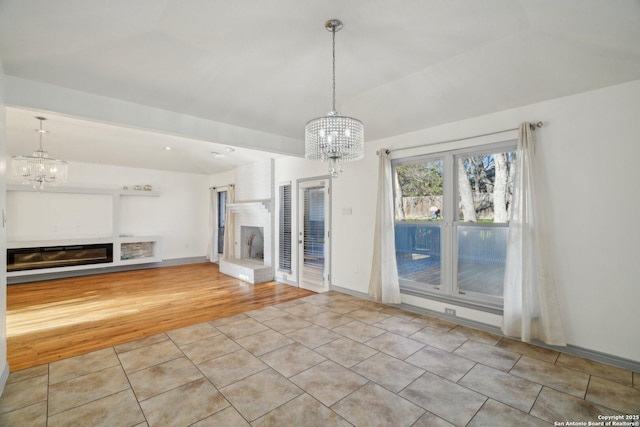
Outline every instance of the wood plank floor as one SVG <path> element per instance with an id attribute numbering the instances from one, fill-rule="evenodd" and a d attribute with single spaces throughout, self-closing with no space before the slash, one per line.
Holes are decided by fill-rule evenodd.
<path id="1" fill-rule="evenodd" d="M 8 360 L 12 371 L 39 365 L 108 347 L 178 328 L 264 307 L 313 294 L 305 290 L 273 282 L 252 285 L 219 273 L 217 265 L 208 263 L 112 273 L 7 286 L 7 334 Z"/>

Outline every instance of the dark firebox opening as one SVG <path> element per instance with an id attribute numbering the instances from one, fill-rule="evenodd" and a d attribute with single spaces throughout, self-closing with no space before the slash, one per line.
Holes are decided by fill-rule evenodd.
<path id="1" fill-rule="evenodd" d="M 109 243 L 101 244 L 62 246 L 39 247 L 7 249 L 7 272 L 60 267 L 64 267 L 91 264 L 108 263 L 113 262 L 113 244 Z"/>

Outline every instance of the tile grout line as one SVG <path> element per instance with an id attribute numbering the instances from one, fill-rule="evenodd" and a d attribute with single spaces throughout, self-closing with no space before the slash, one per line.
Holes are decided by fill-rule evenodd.
<path id="1" fill-rule="evenodd" d="M 587 385 L 586 385 L 584 394 L 582 398 L 582 400 L 583 400 L 588 402 L 588 400 L 586 399 L 588 392 L 591 381 L 592 375 L 590 375 L 590 373 L 587 381 Z"/>
<path id="2" fill-rule="evenodd" d="M 145 423 L 149 426 L 149 421 L 142 407 L 139 399 L 137 395 L 134 390 L 130 380 L 129 375 L 126 371 L 119 356 L 119 355 L 115 349 L 114 345 L 113 349 L 116 356 L 124 373 L 132 393 L 135 399 L 141 414 L 142 414 Z"/>
<path id="3" fill-rule="evenodd" d="M 291 382 L 293 384 L 303 392 L 282 403 L 251 421 L 247 420 L 250 424 L 254 422 L 268 414 L 272 412 L 303 395 L 308 393 L 303 389 L 296 384 L 292 382 L 278 371 L 274 369 L 267 365 L 269 369 L 273 370 L 275 372 L 287 381 Z M 237 381 L 235 383 L 251 377 L 265 371 L 266 369 L 258 372 L 250 376 Z M 235 410 L 242 415 L 238 409 L 234 407 Z M 231 406 L 234 405 L 230 402 Z M 247 418 L 243 416 L 243 418 Z"/>
<path id="4" fill-rule="evenodd" d="M 120 366 L 126 378 L 126 372 L 122 366 L 120 361 L 118 358 L 118 364 L 103 367 L 100 369 L 96 370 L 69 378 L 62 381 L 59 381 L 53 384 L 50 384 L 50 372 L 51 364 L 56 362 L 51 362 L 47 363 L 48 372 L 47 375 L 47 415 L 48 413 L 49 400 L 49 395 L 50 387 L 67 382 L 77 380 L 88 375 L 94 374 L 113 368 Z M 52 415 L 56 415 L 67 411 L 84 405 L 88 403 L 91 403 L 106 397 L 114 395 L 125 390 L 120 390 L 113 393 L 108 394 L 77 406 L 71 407 Z M 110 348 L 114 350 L 114 354 L 117 356 L 113 347 L 108 347 L 95 351 L 103 351 Z M 68 359 L 60 359 L 65 360 L 73 359 L 73 357 Z M 84 355 L 74 356 L 75 357 L 79 357 Z M 127 381 L 128 383 L 128 376 Z"/>
<path id="5" fill-rule="evenodd" d="M 203 376 L 203 377 L 225 400 L 229 405 L 228 406 L 208 415 L 204 418 L 193 423 L 194 424 L 203 420 L 230 407 L 232 407 L 242 418 L 246 420 L 249 425 L 251 423 L 244 416 L 229 400 L 219 388 L 215 386 L 209 377 L 201 370 L 199 366 L 185 355 L 187 358 L 196 368 Z M 208 360 L 213 360 L 212 358 Z M 228 354 L 235 353 L 233 352 Z M 240 350 L 235 350 L 238 351 Z M 261 372 L 263 371 L 258 371 Z M 193 380 L 196 381 L 198 380 Z"/>
<path id="6" fill-rule="evenodd" d="M 467 425 L 471 423 L 472 421 L 484 407 L 491 398 L 489 396 L 483 395 L 486 398 L 482 405 L 476 410 L 474 414 L 469 420 L 467 423 Z M 502 403 L 501 401 L 500 403 Z"/>
<path id="7" fill-rule="evenodd" d="M 182 354 L 182 356 L 177 358 L 154 365 L 151 365 L 145 368 L 132 372 L 133 373 L 169 362 L 183 357 L 191 363 L 200 373 L 202 377 L 177 386 L 143 400 L 144 401 L 151 399 L 197 381 L 204 378 L 218 393 L 220 393 L 225 400 L 229 405 L 211 414 L 209 414 L 203 418 L 194 422 L 194 424 L 203 420 L 233 405 L 228 400 L 203 372 L 201 371 L 200 367 L 187 356 L 182 349 L 171 337 L 167 332 L 164 333 L 167 337 L 178 349 Z M 149 426 L 149 422 L 146 415 L 142 409 L 140 400 L 133 390 L 133 386 L 131 386 L 133 393 L 146 421 Z M 207 338 L 203 338 L 186 344 L 185 345 L 191 344 L 205 339 Z M 213 327 L 222 334 L 215 326 L 211 325 Z M 129 377 L 125 370 L 125 374 L 129 380 Z M 209 321 L 201 323 L 205 323 L 209 324 Z"/>
<path id="8" fill-rule="evenodd" d="M 268 369 L 270 369 L 295 386 L 303 392 L 282 403 L 276 407 L 259 416 L 252 421 L 247 419 L 233 404 L 224 394 L 224 393 L 214 386 L 223 396 L 227 402 L 229 402 L 230 406 L 234 408 L 240 415 L 246 420 L 248 424 L 250 424 L 274 411 L 290 402 L 299 397 L 305 394 L 308 395 L 307 391 L 303 389 L 296 384 L 288 378 L 283 375 L 278 371 L 265 362 L 261 357 L 279 350 L 287 346 L 295 344 L 301 344 L 287 336 L 287 335 L 275 330 L 264 324 L 264 321 L 257 321 L 262 325 L 279 334 L 290 339 L 294 342 L 285 346 L 275 349 L 262 355 L 258 356 L 252 353 L 241 345 L 235 340 L 229 337 L 226 337 L 231 340 L 242 349 L 250 353 L 251 355 L 259 360 L 267 366 L 263 369 L 248 376 L 237 380 L 225 386 L 225 387 L 230 386 L 246 379 L 263 372 Z M 301 317 L 285 311 L 287 310 L 282 310 L 289 314 L 300 318 L 304 320 L 305 319 Z M 313 351 L 312 348 L 308 350 Z M 329 360 L 326 357 L 325 360 Z M 306 370 L 313 368 L 311 367 Z M 317 364 L 313 366 L 314 368 Z M 309 396 L 313 398 L 310 394 Z M 267 321 L 272 319 L 268 319 Z M 314 398 L 316 401 L 318 400 Z M 330 408 L 326 408 L 330 410 Z M 340 415 L 336 413 L 336 415 Z M 300 328 L 303 329 L 305 328 Z"/>
<path id="9" fill-rule="evenodd" d="M 535 398 L 531 407 L 528 412 L 529 415 L 534 416 L 532 413 L 531 415 L 531 413 L 542 393 L 542 391 L 544 388 L 544 386 L 541 386 L 539 391 Z M 536 418 L 538 418 L 537 416 Z"/>
<path id="10" fill-rule="evenodd" d="M 46 407 L 45 418 L 45 425 L 48 426 L 49 422 L 49 412 L 50 392 L 50 374 L 51 364 L 47 362 L 47 395 L 45 409 Z"/>

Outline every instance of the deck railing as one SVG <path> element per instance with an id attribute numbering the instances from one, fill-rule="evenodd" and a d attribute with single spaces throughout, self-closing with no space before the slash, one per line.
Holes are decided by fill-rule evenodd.
<path id="1" fill-rule="evenodd" d="M 506 251 L 508 235 L 508 225 L 503 226 L 459 225 L 457 231 L 458 259 L 479 264 L 497 265 L 504 264 L 506 257 Z M 441 254 L 441 223 L 395 223 L 395 236 L 396 254 L 422 254 L 440 258 Z"/>

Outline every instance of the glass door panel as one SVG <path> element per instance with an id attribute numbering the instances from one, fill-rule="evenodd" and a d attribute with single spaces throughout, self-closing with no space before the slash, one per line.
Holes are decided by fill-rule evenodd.
<path id="1" fill-rule="evenodd" d="M 329 255 L 328 227 L 329 219 L 328 182 L 317 182 L 303 183 L 299 185 L 299 250 L 298 254 L 299 278 L 299 286 L 308 289 L 318 292 L 328 291 L 329 281 L 329 265 L 328 261 Z"/>

